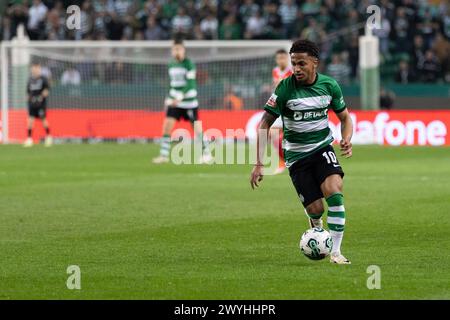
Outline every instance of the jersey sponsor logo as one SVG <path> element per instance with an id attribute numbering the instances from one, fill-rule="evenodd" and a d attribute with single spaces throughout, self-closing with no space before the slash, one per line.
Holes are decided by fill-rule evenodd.
<path id="1" fill-rule="evenodd" d="M 308 111 L 304 112 L 300 111 L 295 111 L 293 115 L 294 120 L 300 121 L 301 120 L 316 120 L 321 119 L 326 116 L 327 116 L 327 109 L 322 109 L 324 110 L 316 111 Z"/>
<path id="2" fill-rule="evenodd" d="M 271 107 L 274 108 L 276 107 L 276 103 L 277 95 L 273 94 L 272 94 L 266 104 Z"/>
<path id="3" fill-rule="evenodd" d="M 30 83 L 30 91 L 38 91 L 42 90 L 43 86 L 43 80 L 41 79 L 39 79 Z"/>

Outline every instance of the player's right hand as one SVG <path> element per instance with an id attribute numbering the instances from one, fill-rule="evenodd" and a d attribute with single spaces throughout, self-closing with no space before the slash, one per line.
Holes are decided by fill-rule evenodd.
<path id="1" fill-rule="evenodd" d="M 253 168 L 250 181 L 252 189 L 254 189 L 259 186 L 258 183 L 260 183 L 263 179 L 263 166 L 261 165 L 255 165 Z"/>

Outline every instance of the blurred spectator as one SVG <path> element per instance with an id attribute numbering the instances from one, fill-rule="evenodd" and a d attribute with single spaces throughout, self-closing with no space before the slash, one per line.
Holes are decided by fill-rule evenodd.
<path id="1" fill-rule="evenodd" d="M 413 82 L 416 80 L 416 75 L 414 71 L 410 67 L 407 61 L 403 60 L 399 62 L 398 70 L 395 76 L 395 81 L 399 83 L 406 84 Z"/>
<path id="2" fill-rule="evenodd" d="M 267 38 L 272 39 L 280 39 L 282 35 L 282 23 L 280 15 L 278 13 L 278 8 L 277 4 L 273 2 L 270 2 L 266 4 L 264 11 L 264 18 L 266 21 L 266 29 L 265 34 Z"/>
<path id="3" fill-rule="evenodd" d="M 424 14 L 420 19 L 419 17 L 419 22 L 417 25 L 417 29 L 422 36 L 423 38 L 424 44 L 426 49 L 429 49 L 431 47 L 432 41 L 438 27 L 438 25 L 433 17 L 429 8 L 427 8 Z"/>
<path id="4" fill-rule="evenodd" d="M 124 30 L 124 25 L 115 12 L 112 12 L 106 17 L 105 22 L 107 33 L 108 38 L 112 40 L 120 40 L 122 37 Z"/>
<path id="5" fill-rule="evenodd" d="M 127 14 L 129 9 L 131 6 L 133 1 L 127 0 L 115 0 L 114 3 L 114 9 L 115 13 L 120 17 L 118 18 L 124 19 Z"/>
<path id="6" fill-rule="evenodd" d="M 174 37 L 181 36 L 185 37 L 186 38 L 190 38 L 191 33 L 193 26 L 193 22 L 191 18 L 186 14 L 186 10 L 184 7 L 180 7 L 176 16 L 173 18 L 172 23 L 172 32 Z"/>
<path id="7" fill-rule="evenodd" d="M 44 36 L 42 30 L 44 29 L 45 21 L 48 9 L 41 0 L 33 0 L 32 5 L 28 11 L 28 20 L 27 27 L 30 40 L 43 40 Z"/>
<path id="8" fill-rule="evenodd" d="M 247 39 L 259 39 L 263 38 L 263 34 L 265 30 L 266 22 L 266 20 L 262 17 L 260 12 L 258 11 L 254 12 L 251 17 L 247 20 L 246 29 L 244 36 Z"/>
<path id="9" fill-rule="evenodd" d="M 69 67 L 69 69 L 65 70 L 62 75 L 61 78 L 61 84 L 64 85 L 80 85 L 81 81 L 81 76 L 79 72 L 73 67 Z"/>
<path id="10" fill-rule="evenodd" d="M 161 21 L 161 26 L 166 29 L 170 29 L 171 27 L 171 23 L 173 18 L 177 13 L 178 8 L 178 4 L 173 0 L 167 0 L 165 1 L 164 1 L 162 6 L 161 9 L 161 15 L 160 13 Z"/>
<path id="11" fill-rule="evenodd" d="M 404 7 L 398 7 L 396 12 L 396 16 L 393 25 L 393 37 L 395 41 L 396 47 L 396 52 L 410 52 L 410 47 L 411 39 L 410 34 L 411 28 L 409 20 L 406 15 L 406 11 Z"/>
<path id="12" fill-rule="evenodd" d="M 450 41 L 450 6 L 448 3 L 446 13 L 442 20 L 442 29 L 444 34 L 448 41 Z"/>
<path id="13" fill-rule="evenodd" d="M 243 106 L 243 100 L 234 93 L 233 89 L 230 88 L 224 97 L 224 109 L 227 110 L 237 111 L 242 110 Z"/>
<path id="14" fill-rule="evenodd" d="M 327 6 L 321 6 L 320 9 L 320 13 L 316 19 L 317 22 L 326 30 L 330 30 L 333 26 L 332 27 L 333 21 L 332 23 L 331 15 Z"/>
<path id="15" fill-rule="evenodd" d="M 314 17 L 319 14 L 320 10 L 320 0 L 306 0 L 301 7 L 301 10 L 305 16 L 305 17 L 309 17 L 310 16 Z"/>
<path id="16" fill-rule="evenodd" d="M 443 33 L 438 33 L 432 46 L 432 50 L 435 52 L 441 66 L 442 70 L 442 75 L 445 75 L 449 70 L 450 72 L 450 42 L 441 34 Z"/>
<path id="17" fill-rule="evenodd" d="M 248 25 L 248 20 L 256 14 L 259 10 L 260 9 L 258 4 L 254 3 L 256 1 L 252 0 L 245 0 L 243 4 L 240 6 L 239 11 L 239 15 L 244 25 Z"/>
<path id="18" fill-rule="evenodd" d="M 91 34 L 93 30 L 94 22 L 94 9 L 92 5 L 91 1 L 85 1 L 82 6 L 81 9 L 81 29 L 76 31 L 75 35 L 75 39 L 78 40 L 85 39 L 87 35 Z"/>
<path id="19" fill-rule="evenodd" d="M 11 38 L 15 37 L 16 35 L 17 27 L 21 24 L 22 24 L 27 27 L 28 15 L 28 7 L 24 4 L 25 2 L 24 0 L 23 3 L 19 3 L 19 2 L 12 4 L 6 11 L 11 20 Z"/>
<path id="20" fill-rule="evenodd" d="M 349 77 L 351 72 L 350 67 L 349 65 L 344 62 L 341 55 L 339 54 L 333 54 L 332 57 L 331 63 L 327 66 L 326 73 L 332 77 L 335 78 L 338 83 L 347 84 L 349 83 Z"/>
<path id="21" fill-rule="evenodd" d="M 349 56 L 349 60 L 351 71 L 351 78 L 355 78 L 357 77 L 357 73 L 359 57 L 359 39 L 357 34 L 353 34 L 350 39 L 348 48 L 347 49 Z"/>
<path id="22" fill-rule="evenodd" d="M 425 51 L 423 40 L 423 39 L 420 35 L 416 35 L 414 38 L 413 49 L 411 53 L 410 54 L 412 65 L 415 72 L 418 73 L 419 66 L 419 62 L 424 61 Z"/>
<path id="23" fill-rule="evenodd" d="M 155 17 L 156 16 L 150 16 L 147 21 L 146 25 L 146 29 L 144 33 L 145 39 L 148 40 L 157 40 L 166 39 L 166 34 L 164 30 L 159 26 Z"/>
<path id="24" fill-rule="evenodd" d="M 297 14 L 298 8 L 294 1 L 292 0 L 284 0 L 280 7 L 279 8 L 279 14 L 280 14 L 283 27 L 283 37 L 286 39 L 291 39 L 294 35 L 295 29 L 295 25 Z"/>
<path id="25" fill-rule="evenodd" d="M 387 55 L 389 52 L 389 37 L 391 29 L 391 25 L 388 19 L 382 17 L 381 22 L 373 32 L 373 34 L 379 37 L 379 41 L 380 51 L 383 55 Z"/>
<path id="26" fill-rule="evenodd" d="M 387 89 L 383 87 L 381 87 L 380 92 L 380 109 L 384 110 L 388 110 L 392 109 L 396 97 L 393 91 Z"/>
<path id="27" fill-rule="evenodd" d="M 114 0 L 93 0 L 93 4 L 95 12 L 100 13 L 100 12 L 103 13 L 113 12 L 115 10 L 114 5 Z"/>
<path id="28" fill-rule="evenodd" d="M 0 41 L 3 40 L 10 40 L 12 37 L 12 33 L 11 20 L 8 16 L 4 16 L 2 19 L 1 32 L 0 37 Z"/>
<path id="29" fill-rule="evenodd" d="M 237 21 L 235 16 L 234 15 L 230 15 L 225 18 L 223 23 L 222 24 L 219 28 L 219 38 L 223 40 L 236 40 L 241 39 L 242 30 L 240 25 Z"/>
<path id="30" fill-rule="evenodd" d="M 314 18 L 310 18 L 308 21 L 308 26 L 305 28 L 303 30 L 301 34 L 301 38 L 306 39 L 311 41 L 315 41 L 319 38 L 320 32 L 320 27 L 317 23 L 317 22 Z"/>
<path id="31" fill-rule="evenodd" d="M 359 15 L 357 11 L 358 10 L 353 9 L 351 10 L 349 10 L 346 16 L 345 26 L 350 27 L 357 25 L 359 21 Z"/>
<path id="32" fill-rule="evenodd" d="M 65 26 L 65 11 L 62 2 L 58 0 L 53 8 L 47 13 L 46 29 L 47 40 L 64 40 L 67 38 Z"/>
<path id="33" fill-rule="evenodd" d="M 440 64 L 438 59 L 432 50 L 427 50 L 424 57 L 422 61 L 419 62 L 419 69 L 422 81 L 427 82 L 433 83 L 437 81 L 441 70 Z"/>
<path id="34" fill-rule="evenodd" d="M 395 16 L 396 14 L 396 10 L 395 5 L 388 0 L 381 0 L 380 4 L 381 10 L 381 16 L 387 17 L 386 18 L 390 21 L 394 21 Z"/>
<path id="35" fill-rule="evenodd" d="M 204 39 L 209 40 L 213 39 L 217 39 L 218 26 L 218 22 L 216 18 L 213 13 L 214 12 L 209 12 L 207 16 L 201 21 L 200 25 L 200 29 L 203 35 Z"/>

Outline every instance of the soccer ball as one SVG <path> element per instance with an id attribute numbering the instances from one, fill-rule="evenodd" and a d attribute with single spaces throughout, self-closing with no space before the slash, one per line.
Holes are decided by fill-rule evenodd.
<path id="1" fill-rule="evenodd" d="M 312 228 L 304 232 L 301 238 L 300 243 L 300 249 L 303 254 L 310 259 L 315 260 L 319 260 L 323 259 L 330 254 L 333 245 L 331 236 L 328 231 L 321 228 Z"/>

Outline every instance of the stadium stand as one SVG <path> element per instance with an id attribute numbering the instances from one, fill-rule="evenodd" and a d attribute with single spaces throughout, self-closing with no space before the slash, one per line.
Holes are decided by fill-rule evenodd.
<path id="1" fill-rule="evenodd" d="M 323 0 L 281 1 L 247 0 L 243 1 L 197 0 L 178 1 L 174 0 L 80 0 L 76 1 L 58 0 L 9 0 L 0 4 L 1 22 L 0 39 L 7 40 L 13 38 L 20 23 L 25 24 L 30 40 L 157 40 L 169 39 L 182 34 L 186 39 L 197 40 L 222 39 L 227 40 L 250 39 L 292 39 L 302 37 L 321 43 L 323 67 L 345 82 L 351 82 L 357 79 L 358 51 L 358 37 L 363 31 L 362 26 L 367 16 L 364 8 L 373 3 L 382 7 L 381 29 L 377 31 L 380 41 L 382 56 L 381 74 L 383 78 L 404 83 L 405 76 L 400 75 L 407 67 L 414 76 L 407 76 L 407 82 L 450 83 L 450 1 L 422 1 L 408 0 L 386 1 Z M 74 32 L 65 28 L 66 8 L 73 3 L 81 7 L 81 29 Z"/>

